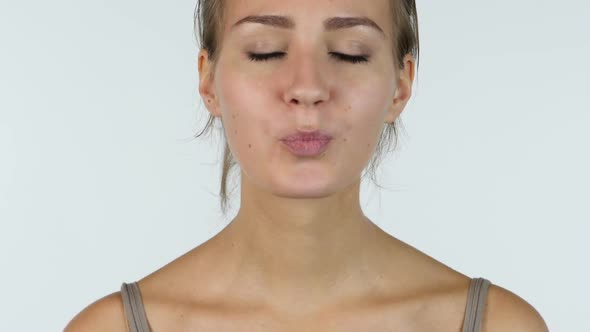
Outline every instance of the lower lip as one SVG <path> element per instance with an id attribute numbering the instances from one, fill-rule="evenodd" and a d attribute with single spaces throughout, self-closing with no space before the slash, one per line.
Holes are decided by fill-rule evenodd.
<path id="1" fill-rule="evenodd" d="M 295 155 L 299 157 L 313 157 L 317 156 L 321 154 L 326 150 L 331 139 L 325 140 L 302 140 L 286 141 L 282 141 L 289 151 Z"/>

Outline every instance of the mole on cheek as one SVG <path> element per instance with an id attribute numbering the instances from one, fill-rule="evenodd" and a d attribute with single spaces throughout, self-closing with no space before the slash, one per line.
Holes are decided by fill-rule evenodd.
<path id="1" fill-rule="evenodd" d="M 253 146 L 250 144 L 248 144 L 248 147 L 251 148 Z"/>

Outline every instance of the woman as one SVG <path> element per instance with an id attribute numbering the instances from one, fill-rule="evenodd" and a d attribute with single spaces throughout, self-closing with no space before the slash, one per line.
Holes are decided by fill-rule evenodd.
<path id="1" fill-rule="evenodd" d="M 363 214 L 359 202 L 361 174 L 370 161 L 372 171 L 392 133 L 397 134 L 399 116 L 411 95 L 419 47 L 415 1 L 403 0 L 246 0 L 242 1 L 200 0 L 197 9 L 202 45 L 199 55 L 199 90 L 211 118 L 206 129 L 218 118 L 227 141 L 222 178 L 222 210 L 226 207 L 226 177 L 234 161 L 241 167 L 241 206 L 235 218 L 217 235 L 172 262 L 135 283 L 123 284 L 121 289 L 89 305 L 70 322 L 65 331 L 489 331 L 548 331 L 539 313 L 522 298 L 484 278 L 469 278 L 381 230 Z"/>

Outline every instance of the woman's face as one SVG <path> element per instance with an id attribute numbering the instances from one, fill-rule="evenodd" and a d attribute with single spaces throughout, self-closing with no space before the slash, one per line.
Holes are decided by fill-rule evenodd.
<path id="1" fill-rule="evenodd" d="M 359 1 L 355 0 L 227 0 L 228 5 L 222 39 L 223 43 L 212 81 L 202 80 L 200 89 L 209 111 L 222 120 L 229 146 L 247 180 L 278 196 L 305 198 L 321 197 L 340 191 L 356 182 L 373 155 L 384 124 L 393 122 L 402 110 L 409 96 L 409 90 L 396 91 L 398 80 L 392 50 L 391 14 L 389 0 Z M 286 147 L 282 139 L 298 130 L 307 131 L 321 130 L 333 137 L 322 154 L 310 157 L 297 156 Z M 235 24 L 246 16 L 276 16 L 256 19 Z M 267 59 L 251 54 L 264 54 L 275 53 Z M 343 19 L 353 17 L 367 20 Z"/>

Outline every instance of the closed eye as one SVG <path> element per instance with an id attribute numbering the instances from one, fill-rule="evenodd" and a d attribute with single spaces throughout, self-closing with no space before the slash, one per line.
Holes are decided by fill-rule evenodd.
<path id="1" fill-rule="evenodd" d="M 341 53 L 333 52 L 329 52 L 330 55 L 338 60 L 353 63 L 361 63 L 368 62 L 368 56 L 358 55 L 350 55 Z M 262 53 L 263 54 L 257 53 L 253 53 L 249 52 L 248 55 L 249 59 L 256 62 L 261 61 L 267 61 L 276 58 L 282 58 L 287 54 L 284 52 Z"/>

